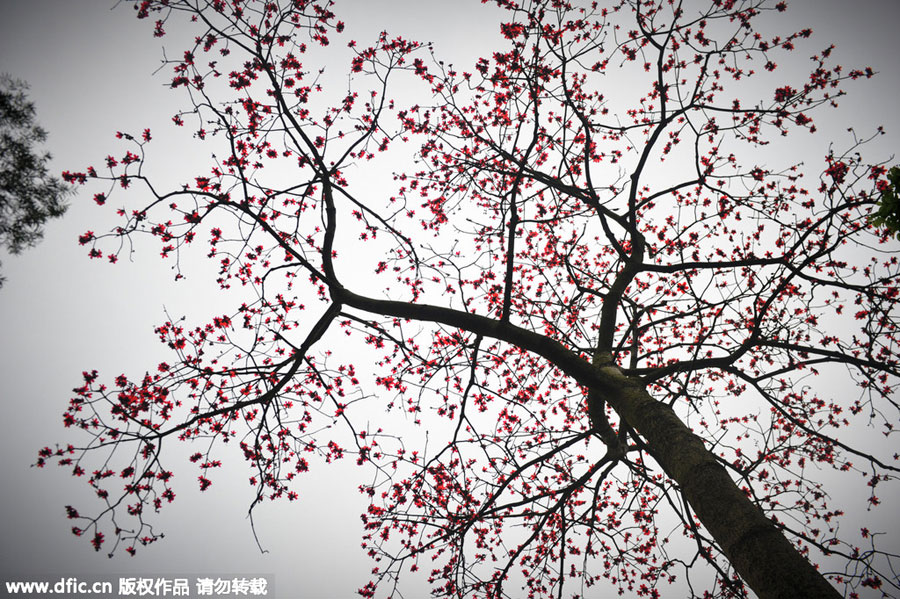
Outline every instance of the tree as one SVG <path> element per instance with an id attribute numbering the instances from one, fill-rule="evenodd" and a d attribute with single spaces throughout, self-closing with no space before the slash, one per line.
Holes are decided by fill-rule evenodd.
<path id="1" fill-rule="evenodd" d="M 81 236 L 91 256 L 111 260 L 143 235 L 156 238 L 181 279 L 184 258 L 205 242 L 217 287 L 236 307 L 193 326 L 171 318 L 155 329 L 174 357 L 135 379 L 122 374 L 107 384 L 87 370 L 63 418 L 88 441 L 41 449 L 38 465 L 55 461 L 87 479 L 105 506 L 94 516 L 66 510 L 95 547 L 131 552 L 160 538 L 146 518 L 175 499 L 175 474 L 163 449 L 169 439 L 203 442 L 191 458 L 201 490 L 210 489 L 227 450 L 236 446 L 250 468 L 254 502 L 296 496 L 303 473 L 320 461 L 354 459 L 366 472 L 359 490 L 370 499 L 362 544 L 378 564 L 360 595 L 390 594 L 402 571 L 427 568 L 435 593 L 442 596 L 583 596 L 602 581 L 639 596 L 656 596 L 684 576 L 694 597 L 764 597 L 827 597 L 868 587 L 897 590 L 890 554 L 878 548 L 876 531 L 843 530 L 828 485 L 861 485 L 877 510 L 876 487 L 897 481 L 896 458 L 872 436 L 848 435 L 869 426 L 889 436 L 896 418 L 898 262 L 885 248 L 891 234 L 868 223 L 888 169 L 861 159 L 862 138 L 845 153 L 828 153 L 818 174 L 774 151 L 780 138 L 815 130 L 813 115 L 842 96 L 845 82 L 874 74 L 833 64 L 831 47 L 814 55 L 809 75 L 781 80 L 779 65 L 811 32 L 767 33 L 784 2 L 714 0 L 707 6 L 650 0 L 597 3 L 548 0 L 496 0 L 506 13 L 503 47 L 465 71 L 441 61 L 428 45 L 383 33 L 373 44 L 333 44 L 345 28 L 326 2 L 146 0 L 135 6 L 162 37 L 172 21 L 194 26 L 172 67 L 171 85 L 190 101 L 173 119 L 216 149 L 192 181 L 165 189 L 146 173 L 151 133 L 117 135 L 130 147 L 106 158 L 106 168 L 63 173 L 68 182 L 103 185 L 97 204 L 131 190 L 140 201 L 117 209 L 123 223 L 110 233 Z M 349 77 L 334 85 L 319 68 L 345 60 Z"/>
<path id="2" fill-rule="evenodd" d="M 34 104 L 28 100 L 26 93 L 28 86 L 23 82 L 12 78 L 6 74 L 0 74 L 0 242 L 6 250 L 13 254 L 20 254 L 24 249 L 35 246 L 43 235 L 43 226 L 49 219 L 61 217 L 67 208 L 65 198 L 72 190 L 58 178 L 49 174 L 47 165 L 51 157 L 49 153 L 37 154 L 34 146 L 44 143 L 48 137 L 46 131 L 36 124 Z M 0 276 L 0 287 L 4 280 Z"/>

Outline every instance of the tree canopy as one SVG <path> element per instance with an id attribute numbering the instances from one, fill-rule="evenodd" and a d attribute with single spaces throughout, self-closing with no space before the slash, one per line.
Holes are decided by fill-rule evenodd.
<path id="1" fill-rule="evenodd" d="M 153 519 L 172 501 L 182 477 L 211 492 L 224 459 L 247 462 L 251 502 L 298 498 L 306 471 L 340 459 L 360 465 L 359 491 L 370 501 L 363 518 L 362 546 L 374 561 L 371 579 L 359 583 L 362 597 L 391 596 L 420 569 L 438 597 L 582 597 L 604 589 L 642 596 L 746 597 L 820 597 L 900 589 L 890 551 L 879 546 L 880 531 L 841 528 L 843 509 L 831 499 L 836 486 L 859 488 L 877 513 L 882 489 L 897 482 L 897 454 L 884 444 L 896 424 L 898 263 L 890 229 L 869 221 L 888 179 L 886 164 L 864 161 L 865 136 L 844 151 L 804 157 L 785 152 L 781 139 L 810 133 L 850 80 L 871 78 L 871 68 L 838 65 L 831 46 L 795 61 L 811 31 L 780 32 L 785 2 L 714 0 L 710 2 L 501 0 L 503 44 L 474 64 L 455 66 L 425 43 L 384 33 L 375 40 L 353 40 L 336 4 L 306 0 L 143 0 L 134 7 L 169 44 L 171 86 L 187 103 L 171 120 L 211 148 L 190 181 L 161 181 L 144 166 L 157 160 L 150 130 L 124 133 L 104 164 L 63 173 L 66 181 L 95 187 L 94 202 L 119 214 L 122 223 L 109 232 L 86 231 L 79 240 L 91 257 L 112 261 L 153 239 L 185 286 L 205 277 L 234 308 L 193 324 L 172 317 L 155 328 L 171 357 L 135 377 L 86 371 L 63 417 L 81 436 L 41 450 L 38 465 L 56 462 L 87 481 L 99 497 L 100 509 L 66 507 L 76 535 L 85 535 L 97 551 L 134 553 L 161 538 Z M 176 440 L 195 444 L 189 463 L 172 466 L 168 445 Z M 187 259 L 206 254 L 211 270 Z"/>
<path id="2" fill-rule="evenodd" d="M 50 153 L 39 153 L 38 147 L 46 141 L 48 133 L 35 122 L 36 110 L 26 93 L 28 85 L 5 74 L 0 74 L 0 243 L 9 252 L 17 254 L 39 242 L 43 235 L 43 225 L 50 219 L 62 216 L 66 209 L 66 197 L 71 190 L 57 177 L 50 174 L 48 168 Z M 0 276 L 0 286 L 4 282 Z"/>

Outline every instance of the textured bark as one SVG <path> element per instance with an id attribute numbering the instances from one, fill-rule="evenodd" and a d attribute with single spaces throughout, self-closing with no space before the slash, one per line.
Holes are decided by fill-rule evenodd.
<path id="1" fill-rule="evenodd" d="M 594 393 L 599 393 L 624 420 L 644 438 L 653 456 L 672 479 L 678 483 L 684 496 L 704 526 L 717 542 L 737 572 L 761 599 L 815 599 L 840 598 L 840 594 L 787 539 L 778 528 L 738 487 L 725 469 L 706 448 L 702 440 L 689 429 L 669 407 L 653 399 L 639 380 L 627 377 L 615 366 L 596 366 L 554 340 L 506 322 L 442 307 L 376 299 L 358 295 L 338 285 L 332 285 L 331 290 L 334 300 L 371 313 L 440 323 L 504 341 L 542 356 Z"/>

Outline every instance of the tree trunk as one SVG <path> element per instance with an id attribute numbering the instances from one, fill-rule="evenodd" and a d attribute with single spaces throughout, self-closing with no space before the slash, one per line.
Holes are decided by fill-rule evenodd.
<path id="1" fill-rule="evenodd" d="M 842 597 L 837 591 L 787 539 L 775 525 L 749 499 L 736 485 L 726 470 L 706 448 L 700 438 L 692 432 L 669 407 L 653 399 L 644 388 L 625 377 L 617 367 L 601 368 L 603 377 L 609 380 L 614 391 L 606 400 L 623 419 L 644 437 L 654 457 L 670 477 L 678 483 L 684 496 L 710 534 L 714 537 L 737 572 L 761 599 L 820 599 Z"/>

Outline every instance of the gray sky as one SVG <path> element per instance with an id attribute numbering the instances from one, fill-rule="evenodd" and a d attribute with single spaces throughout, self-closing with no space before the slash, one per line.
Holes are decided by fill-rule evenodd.
<path id="1" fill-rule="evenodd" d="M 153 334 L 153 325 L 165 319 L 164 307 L 177 314 L 204 316 L 204 298 L 190 295 L 190 287 L 171 285 L 172 273 L 149 246 L 133 260 L 111 267 L 88 260 L 76 237 L 87 229 L 104 230 L 112 223 L 107 212 L 96 208 L 87 192 L 73 199 L 68 215 L 47 227 L 44 243 L 18 257 L 2 256 L 7 283 L 0 293 L 2 435 L 0 440 L 2 483 L 0 491 L 0 567 L 3 579 L 41 579 L 72 573 L 86 580 L 93 574 L 273 574 L 280 597 L 349 597 L 365 582 L 371 564 L 360 554 L 360 514 L 365 505 L 357 490 L 359 470 L 343 463 L 312 474 L 300 502 L 269 504 L 256 513 L 257 534 L 269 554 L 260 554 L 245 514 L 251 498 L 242 469 L 232 485 L 219 476 L 216 487 L 201 497 L 194 485 L 181 484 L 178 499 L 157 521 L 167 539 L 129 559 L 124 553 L 112 560 L 90 551 L 85 540 L 72 536 L 62 508 L 67 503 L 90 505 L 83 484 L 62 471 L 40 472 L 29 467 L 40 447 L 65 438 L 60 417 L 82 370 L 95 368 L 108 375 L 141 372 L 166 355 Z M 114 131 L 152 128 L 156 138 L 171 132 L 169 121 L 182 99 L 163 88 L 167 73 L 152 77 L 163 55 L 146 22 L 136 21 L 129 5 L 110 10 L 116 0 L 0 0 L 0 70 L 29 82 L 41 124 L 48 130 L 56 170 L 77 169 L 100 161 L 114 145 Z M 788 17 L 812 26 L 815 40 L 797 51 L 805 56 L 833 41 L 844 65 L 870 65 L 882 73 L 873 81 L 849 86 L 852 98 L 825 120 L 822 133 L 806 143 L 812 160 L 825 155 L 829 136 L 846 146 L 843 130 L 851 123 L 864 133 L 883 123 L 890 134 L 880 141 L 884 158 L 900 146 L 900 124 L 896 117 L 900 78 L 898 71 L 900 4 L 897 0 L 794 0 Z M 380 28 L 436 42 L 438 54 L 461 66 L 469 64 L 486 38 L 497 35 L 498 26 L 480 16 L 481 2 L 467 0 L 451 3 L 436 1 L 358 0 L 338 3 L 336 11 L 347 24 L 350 38 L 371 39 Z M 189 158 L 179 165 L 191 169 Z"/>

